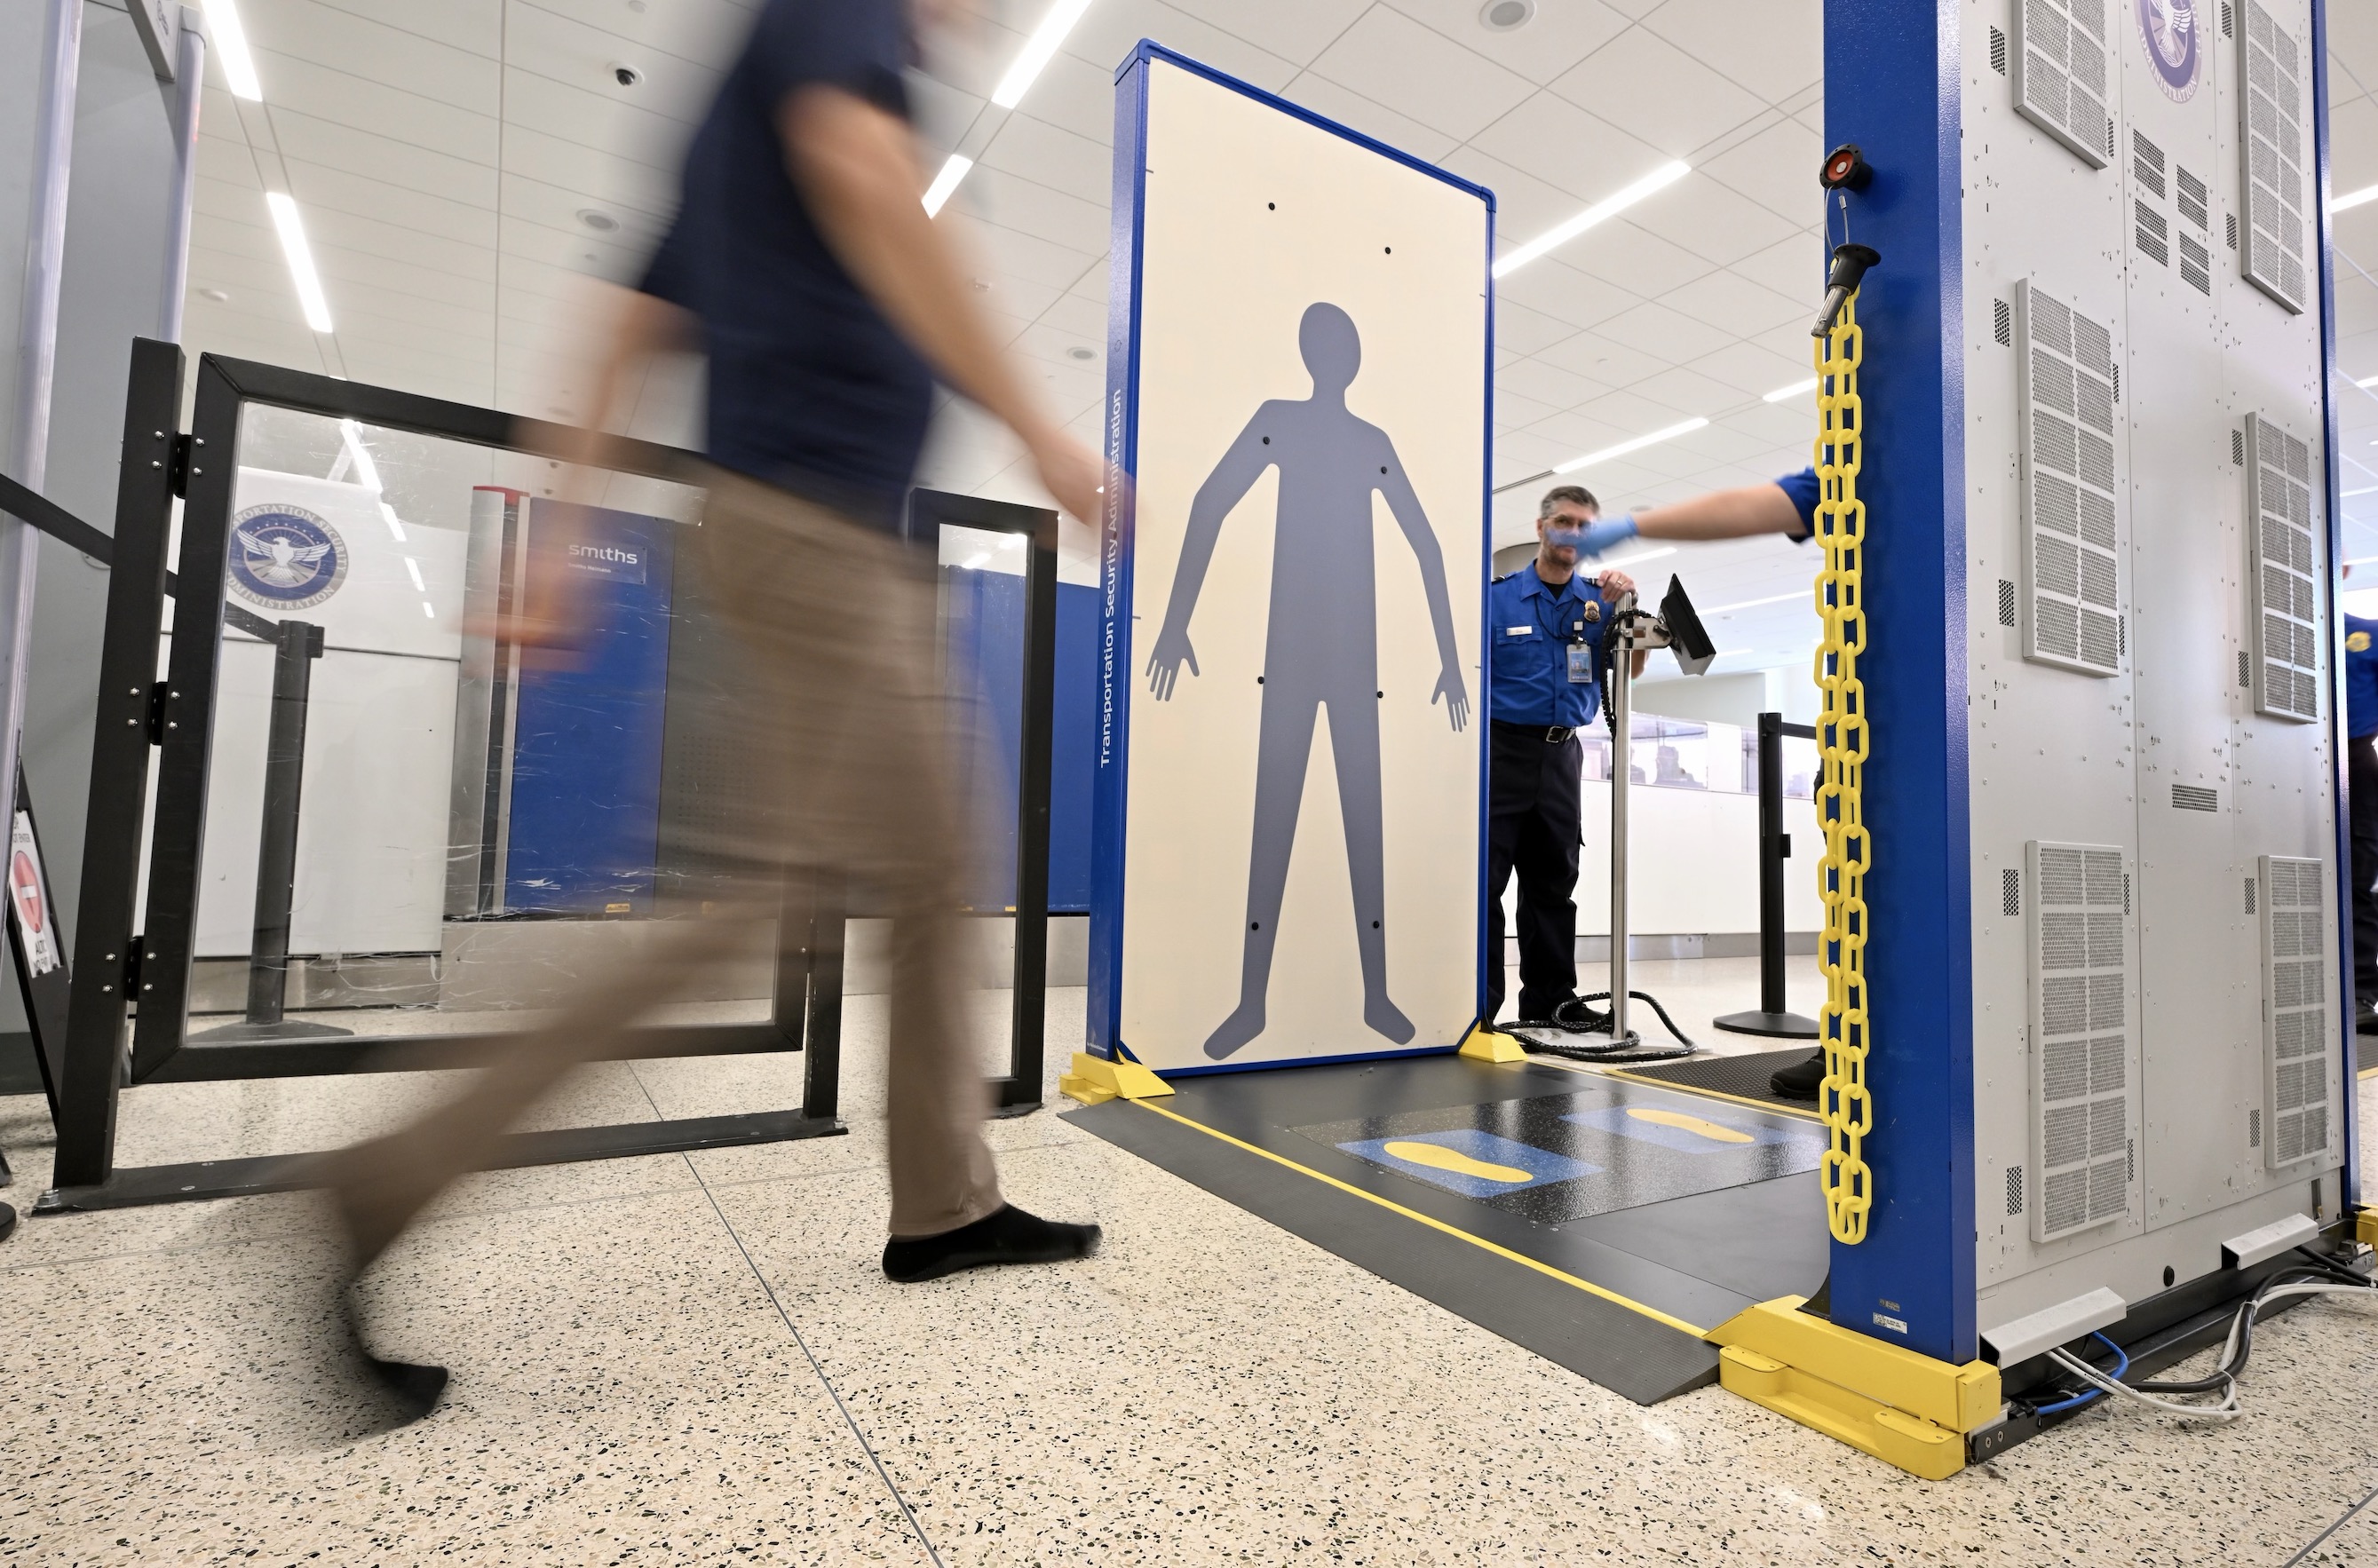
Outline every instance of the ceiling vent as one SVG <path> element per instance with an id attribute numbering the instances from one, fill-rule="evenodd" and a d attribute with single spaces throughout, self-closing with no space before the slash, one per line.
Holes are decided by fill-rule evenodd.
<path id="1" fill-rule="evenodd" d="M 2236 52 L 2241 75 L 2239 88 L 2241 204 L 2248 219 L 2241 261 L 2246 279 L 2295 315 L 2306 309 L 2304 130 L 2306 96 L 2302 55 L 2296 42 L 2257 0 L 2244 0 L 2245 47 Z"/>
<path id="2" fill-rule="evenodd" d="M 2310 449 L 2306 443 L 2259 413 L 2248 413 L 2243 439 L 2249 540 L 2253 565 L 2254 707 L 2265 715 L 2300 722 L 2316 722 L 2320 715 L 2322 646 L 2319 582 L 2322 576 L 2321 541 L 2314 526 Z"/>
<path id="3" fill-rule="evenodd" d="M 2033 1167 L 2032 1237 L 2041 1242 L 2118 1220 L 2129 1213 L 2134 1179 L 2131 1157 L 2135 1119 L 2132 1065 L 2133 964 L 2123 885 L 2129 868 L 2120 847 L 2030 841 L 2024 850 L 2032 895 L 2029 923 Z"/>
<path id="4" fill-rule="evenodd" d="M 2102 168 L 2111 160 L 2112 123 L 2106 111 L 2107 61 L 2105 0 L 2012 0 L 2012 90 L 2015 109 L 2094 168 Z"/>
<path id="5" fill-rule="evenodd" d="M 1522 28 L 1534 18 L 1537 11 L 1536 0 L 1488 0 L 1481 8 L 1479 18 L 1481 25 L 1493 31 L 1510 31 Z"/>
<path id="6" fill-rule="evenodd" d="M 2015 344 L 2019 364 L 2025 658 L 2094 676 L 2118 673 L 2123 659 L 2113 436 L 2113 375 L 2110 331 L 2021 279 L 2015 288 Z"/>

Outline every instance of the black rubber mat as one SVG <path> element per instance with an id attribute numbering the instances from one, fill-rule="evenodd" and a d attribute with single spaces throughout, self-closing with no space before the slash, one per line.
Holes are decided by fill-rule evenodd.
<path id="1" fill-rule="evenodd" d="M 1070 1114 L 1087 1130 L 1408 1290 L 1639 1403 L 1651 1404 L 1712 1381 L 1716 1358 L 1699 1335 L 1757 1301 L 1809 1291 L 1824 1275 L 1828 1239 L 1812 1164 L 1821 1145 L 1806 1120 L 1537 1063 L 1487 1065 L 1448 1056 L 1178 1079 L 1174 1095 L 1140 1106 L 1118 1101 Z"/>
<path id="2" fill-rule="evenodd" d="M 1812 1119 L 1818 1115 L 1814 1100 L 1796 1100 L 1774 1095 L 1770 1085 L 1771 1075 L 1779 1069 L 1806 1060 L 1818 1047 L 1797 1046 L 1788 1049 L 1694 1059 L 1666 1063 L 1635 1065 L 1611 1070 L 1615 1076 L 1755 1103 Z"/>

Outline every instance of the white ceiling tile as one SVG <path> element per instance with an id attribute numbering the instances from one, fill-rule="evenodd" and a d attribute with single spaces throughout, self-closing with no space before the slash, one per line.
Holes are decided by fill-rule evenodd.
<path id="1" fill-rule="evenodd" d="M 906 76 L 911 118 L 921 138 L 934 150 L 945 152 L 955 148 L 987 108 L 987 98 L 920 71 L 911 70 Z"/>
<path id="2" fill-rule="evenodd" d="M 1740 404 L 1745 399 L 1740 391 L 1688 367 L 1673 366 L 1630 385 L 1627 390 L 1678 410 L 1683 415 L 1715 418 Z"/>
<path id="3" fill-rule="evenodd" d="M 1049 62 L 1016 111 L 1059 126 L 1104 147 L 1111 143 L 1116 93 L 1111 70 L 1062 52 Z M 993 108 L 992 114 L 1006 113 Z"/>
<path id="4" fill-rule="evenodd" d="M 1552 90 L 1673 158 L 1686 158 L 1762 110 L 1762 101 L 1645 30 L 1635 27 L 1554 82 Z"/>
<path id="5" fill-rule="evenodd" d="M 1824 151 L 1820 138 L 1795 119 L 1784 117 L 1699 166 L 1700 173 L 1798 223 L 1815 225 L 1822 221 L 1822 193 L 1816 177 Z"/>
<path id="6" fill-rule="evenodd" d="M 499 93 L 498 67 L 486 55 L 312 0 L 243 0 L 240 8 L 268 104 L 288 100 L 284 66 L 294 64 L 310 71 L 328 71 L 401 90 L 452 108 L 479 113 L 493 112 Z"/>
<path id="7" fill-rule="evenodd" d="M 1798 232 L 1793 221 L 1713 181 L 1687 178 L 1629 211 L 1627 218 L 1637 228 L 1664 239 L 1711 262 L 1724 265 L 1750 257 Z"/>
<path id="8" fill-rule="evenodd" d="M 1731 264 L 1732 269 L 1787 297 L 1804 301 L 1812 312 L 1822 295 L 1829 252 L 1820 233 L 1800 233 Z"/>
<path id="9" fill-rule="evenodd" d="M 973 270 L 973 281 L 981 286 L 978 299 L 986 307 L 1028 325 L 1035 321 L 1064 294 L 1065 289 L 1003 272 L 979 263 Z"/>
<path id="10" fill-rule="evenodd" d="M 1546 257 L 1618 286 L 1639 297 L 1653 297 L 1716 269 L 1713 264 L 1641 227 L 1632 219 L 1678 193 L 1673 186 L 1623 216 L 1605 222 Z M 1517 278 L 1543 264 L 1539 262 L 1508 276 Z"/>
<path id="11" fill-rule="evenodd" d="M 667 4 L 636 6 L 632 0 L 510 0 L 510 18 L 515 25 L 508 40 L 510 52 L 517 55 L 522 36 L 521 11 L 536 9 L 557 12 L 572 23 L 607 33 L 629 51 L 658 51 L 723 72 L 739 54 L 751 31 L 759 6 L 736 0 L 667 0 Z M 645 54 L 638 54 L 630 63 L 642 65 Z M 476 4 L 492 5 L 496 0 L 475 0 Z"/>
<path id="12" fill-rule="evenodd" d="M 1278 0 L 1188 0 L 1177 8 L 1194 13 L 1206 22 L 1273 54 L 1301 64 L 1309 63 L 1350 28 L 1371 5 L 1373 0 L 1296 0 L 1286 5 Z"/>
<path id="13" fill-rule="evenodd" d="M 1576 197 L 1524 173 L 1471 144 L 1459 149 L 1438 160 L 1443 167 L 1493 191 L 1496 198 L 1495 232 L 1499 249 L 1506 251 L 1528 241 L 1575 216 L 1584 204 Z"/>
<path id="14" fill-rule="evenodd" d="M 490 247 L 495 245 L 497 215 L 489 207 L 463 203 L 325 168 L 294 157 L 283 160 L 292 192 L 305 213 L 309 238 L 320 230 L 327 215 L 336 213 L 363 218 L 407 231 L 462 244 Z"/>
<path id="15" fill-rule="evenodd" d="M 362 215 L 324 208 L 308 208 L 306 217 L 309 242 L 327 284 L 335 314 L 337 289 L 329 286 L 349 265 L 370 265 L 384 259 L 418 266 L 468 279 L 493 281 L 497 257 L 491 245 L 464 242 Z"/>
<path id="16" fill-rule="evenodd" d="M 1526 475 L 1540 473 L 1575 454 L 1573 446 L 1534 429 L 1497 437 L 1495 447 L 1495 471 L 1498 486 Z M 1532 497 L 1525 504 L 1533 507 Z"/>
<path id="17" fill-rule="evenodd" d="M 1000 168 L 983 166 L 971 173 L 954 199 L 951 209 L 989 223 L 1028 233 L 1090 256 L 1104 253 L 1111 234 L 1108 204 L 1091 202 Z"/>
<path id="18" fill-rule="evenodd" d="M 1607 387 L 1621 388 L 1641 380 L 1675 364 L 1676 356 L 1667 353 L 1649 353 L 1617 342 L 1595 331 L 1584 331 L 1547 349 L 1537 358 Z"/>
<path id="19" fill-rule="evenodd" d="M 1498 288 L 1495 303 L 1495 332 L 1497 344 L 1512 348 L 1522 353 L 1532 353 L 1571 336 L 1578 328 L 1566 321 L 1527 307 Z"/>
<path id="20" fill-rule="evenodd" d="M 227 138 L 201 136 L 198 145 L 198 167 L 199 178 L 210 179 L 242 188 L 260 191 L 263 187 L 258 174 L 255 159 L 243 135 Z"/>
<path id="21" fill-rule="evenodd" d="M 509 267 L 516 257 L 525 257 L 549 266 L 618 282 L 629 282 L 640 278 L 649 260 L 648 248 L 642 245 L 614 245 L 579 230 L 575 232 L 515 217 L 508 211 L 499 219 L 499 245 Z"/>
<path id="22" fill-rule="evenodd" d="M 536 5 L 514 4 L 508 14 L 505 60 L 509 72 L 531 72 L 607 101 L 691 126 L 706 114 L 723 78 L 723 71 L 657 49 L 636 49 L 629 41 Z M 642 79 L 632 87 L 621 87 L 613 72 L 623 64 L 641 73 Z"/>
<path id="23" fill-rule="evenodd" d="M 343 337 L 353 321 L 366 317 L 378 320 L 406 323 L 461 342 L 487 343 L 494 323 L 494 291 L 484 285 L 470 285 L 471 297 L 441 299 L 410 289 L 383 286 L 375 282 L 351 278 L 341 280 L 339 329 Z"/>
<path id="24" fill-rule="evenodd" d="M 567 189 L 509 172 L 501 179 L 502 213 L 506 220 L 550 230 L 566 244 L 581 244 L 598 252 L 598 264 L 616 258 L 641 265 L 656 248 L 666 231 L 658 220 L 613 204 L 600 209 L 621 225 L 606 232 L 589 228 L 577 214 L 593 209 L 585 193 Z M 606 267 L 606 276 L 618 276 Z"/>
<path id="25" fill-rule="evenodd" d="M 1015 173 L 1085 200 L 1102 203 L 1109 198 L 1113 158 L 1109 148 L 1020 112 L 1008 116 L 978 161 L 990 167 Z"/>
<path id="26" fill-rule="evenodd" d="M 1670 160 L 1667 154 L 1554 92 L 1537 92 L 1476 137 L 1472 145 L 1565 194 L 1570 199 L 1561 220 L 1637 181 Z M 1669 193 L 1663 192 L 1649 199 L 1662 201 Z"/>
<path id="27" fill-rule="evenodd" d="M 1729 338 L 1751 338 L 1772 327 L 1805 317 L 1808 307 L 1735 272 L 1719 269 L 1660 296 L 1658 303 L 1717 330 Z M 1698 356 L 1680 352 L 1679 359 Z"/>
<path id="28" fill-rule="evenodd" d="M 1606 394 L 1613 384 L 1576 373 L 1543 358 L 1522 359 L 1498 370 L 1495 382 L 1498 392 L 1507 389 L 1545 406 L 1548 410 L 1564 411 Z"/>
<path id="29" fill-rule="evenodd" d="M 1142 39 L 1151 40 L 1211 67 L 1268 90 L 1278 91 L 1296 74 L 1297 65 L 1227 29 L 1202 19 L 1203 5 L 1177 6 L 1156 0 L 1096 0 L 1067 39 L 1064 50 L 1112 73 L 1127 59 Z"/>
<path id="30" fill-rule="evenodd" d="M 626 232 L 647 234 L 660 233 L 679 203 L 678 179 L 675 173 L 518 126 L 510 126 L 505 131 L 504 173 L 571 192 L 582 198 L 580 205 L 595 207 L 620 221 Z"/>
<path id="31" fill-rule="evenodd" d="M 305 162 L 326 173 L 357 176 L 466 205 L 492 209 L 497 197 L 496 170 L 480 162 L 457 158 L 413 144 L 282 108 L 273 113 L 273 129 L 283 159 Z"/>
<path id="32" fill-rule="evenodd" d="M 1747 6 L 1739 0 L 1669 0 L 1644 18 L 1643 26 L 1744 88 L 1772 102 L 1822 80 L 1824 0 L 1765 0 Z"/>
<path id="33" fill-rule="evenodd" d="M 386 0 L 318 0 L 323 6 L 411 32 L 451 47 L 495 58 L 500 54 L 502 44 L 502 0 L 405 0 L 402 6 L 390 6 Z M 243 13 L 253 34 L 256 24 L 244 5 Z"/>
<path id="34" fill-rule="evenodd" d="M 1485 28 L 1481 19 L 1483 6 L 1475 0 L 1387 0 L 1390 5 L 1459 44 L 1471 49 L 1537 83 L 1546 83 L 1591 54 L 1628 25 L 1626 16 L 1597 0 L 1557 0 L 1541 6 L 1533 20 L 1515 30 L 1498 31 Z"/>
<path id="35" fill-rule="evenodd" d="M 286 107 L 319 119 L 407 141 L 457 158 L 495 164 L 499 157 L 499 123 L 494 115 L 496 94 L 486 94 L 486 113 L 469 110 L 292 57 L 282 61 L 271 85 L 268 112 Z"/>
<path id="36" fill-rule="evenodd" d="M 1430 162 L 1440 161 L 1458 145 L 1455 138 L 1423 125 L 1331 80 L 1310 73 L 1299 77 L 1283 96 L 1303 107 L 1410 155 Z"/>
<path id="37" fill-rule="evenodd" d="M 505 75 L 503 114 L 506 124 L 522 126 L 677 174 L 691 128 L 685 123 L 647 112 L 635 104 L 567 85 L 549 77 L 510 68 Z"/>
<path id="38" fill-rule="evenodd" d="M 978 223 L 968 228 L 967 247 L 979 263 L 994 273 L 1026 279 L 1048 286 L 1053 296 L 1069 287 L 1083 270 L 1098 263 L 1099 258 L 1019 231 L 988 223 Z"/>
<path id="39" fill-rule="evenodd" d="M 1494 396 L 1494 414 L 1498 429 L 1521 430 L 1560 412 L 1555 405 L 1520 395 L 1514 389 L 1508 377 L 1497 375 Z"/>
<path id="40" fill-rule="evenodd" d="M 1466 48 L 1448 46 L 1444 37 L 1385 6 L 1374 6 L 1313 62 L 1310 70 L 1446 134 L 1467 140 L 1524 100 L 1534 90 L 1527 79 Z"/>
<path id="41" fill-rule="evenodd" d="M 1690 368 L 1744 394 L 1763 397 L 1765 393 L 1807 378 L 1812 373 L 1807 357 L 1796 363 L 1754 342 L 1735 342 L 1688 363 Z"/>

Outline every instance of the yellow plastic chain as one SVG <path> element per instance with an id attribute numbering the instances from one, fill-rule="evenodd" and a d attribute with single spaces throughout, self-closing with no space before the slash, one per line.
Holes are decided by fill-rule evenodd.
<path id="1" fill-rule="evenodd" d="M 1828 335 L 1815 342 L 1820 427 L 1814 452 L 1820 494 L 1813 529 L 1824 554 L 1814 598 L 1825 632 L 1814 663 L 1822 708 L 1818 731 L 1821 774 L 1814 803 L 1826 846 L 1819 875 L 1825 918 L 1820 953 L 1828 986 L 1820 1025 L 1826 1071 L 1819 1095 L 1830 1138 L 1821 1171 L 1831 1235 L 1847 1245 L 1864 1240 L 1873 1195 L 1873 1175 L 1861 1157 L 1861 1141 L 1875 1124 L 1865 1069 L 1871 1044 L 1864 959 L 1869 924 L 1862 880 L 1871 863 L 1871 844 L 1862 819 L 1862 770 L 1871 748 L 1857 661 L 1867 639 L 1861 584 L 1865 509 L 1856 491 L 1862 453 L 1863 418 L 1857 379 L 1863 347 L 1853 293 Z"/>

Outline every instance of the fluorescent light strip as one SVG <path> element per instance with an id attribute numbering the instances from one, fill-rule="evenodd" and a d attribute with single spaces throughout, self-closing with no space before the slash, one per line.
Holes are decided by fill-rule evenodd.
<path id="1" fill-rule="evenodd" d="M 2329 210 L 2333 213 L 2345 210 L 2378 200 L 2378 185 L 2372 185 L 2335 197 L 2330 204 Z"/>
<path id="2" fill-rule="evenodd" d="M 395 541 L 402 544 L 407 542 L 407 536 L 399 519 L 391 507 L 384 500 L 379 503 L 379 510 Z"/>
<path id="3" fill-rule="evenodd" d="M 2351 497 L 2378 493 L 2378 485 L 2342 490 L 2341 497 Z"/>
<path id="4" fill-rule="evenodd" d="M 426 590 L 421 570 L 415 559 L 408 556 L 403 558 L 404 564 L 417 592 L 426 593 Z"/>
<path id="5" fill-rule="evenodd" d="M 1810 600 L 1811 590 L 1801 590 L 1792 592 L 1718 606 L 1700 612 L 1706 617 L 1796 600 Z"/>
<path id="6" fill-rule="evenodd" d="M 973 160 L 953 153 L 947 160 L 923 196 L 922 204 L 929 216 L 937 215 L 955 189 L 974 165 Z"/>
<path id="7" fill-rule="evenodd" d="M 1762 401 L 1771 404 L 1788 401 L 1807 394 L 1816 389 L 1819 384 L 1818 377 L 1810 377 L 1762 395 Z"/>
<path id="8" fill-rule="evenodd" d="M 265 197 L 283 249 L 286 261 L 309 328 L 317 333 L 328 334 L 333 331 L 332 320 L 305 233 L 301 217 L 294 198 L 284 192 L 268 192 Z"/>
<path id="9" fill-rule="evenodd" d="M 1583 455 L 1555 466 L 1550 472 L 1562 474 L 1573 473 L 1592 465 L 1614 459 L 1705 427 L 1711 423 L 1707 417 L 1696 417 L 1614 446 Z"/>
<path id="10" fill-rule="evenodd" d="M 2360 389 L 2368 389 L 2378 386 L 2378 375 L 2371 377 L 2354 379 L 2352 384 Z"/>
<path id="11" fill-rule="evenodd" d="M 207 41 L 222 66 L 227 83 L 235 97 L 251 102 L 261 102 L 262 96 L 259 80 L 234 0 L 204 0 Z"/>
<path id="12" fill-rule="evenodd" d="M 1056 0 L 991 95 L 991 102 L 1002 108 L 1015 108 L 1090 5 L 1092 0 Z"/>
<path id="13" fill-rule="evenodd" d="M 436 619 L 436 612 L 433 605 L 428 601 L 423 601 L 422 607 L 426 618 Z"/>
<path id="14" fill-rule="evenodd" d="M 1497 279 L 1557 247 L 1690 174 L 1690 165 L 1678 160 L 1663 165 L 1495 262 L 1491 271 Z"/>

